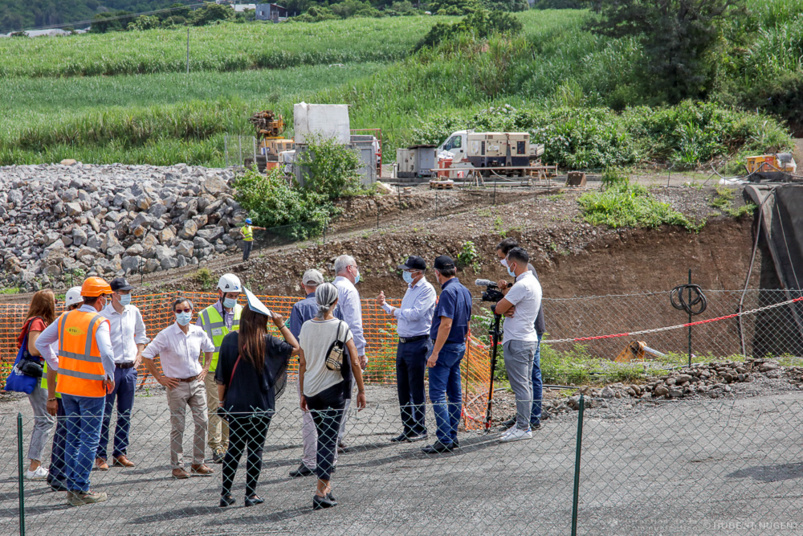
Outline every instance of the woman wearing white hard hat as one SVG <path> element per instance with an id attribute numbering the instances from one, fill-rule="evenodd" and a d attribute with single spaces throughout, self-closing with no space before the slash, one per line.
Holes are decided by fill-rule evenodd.
<path id="1" fill-rule="evenodd" d="M 65 412 L 60 394 L 56 393 L 56 399 L 57 409 L 56 414 L 57 418 L 51 453 L 51 462 L 47 481 L 53 491 L 68 491 L 65 462 L 66 436 Z M 65 299 L 65 312 L 71 311 L 80 307 L 83 302 L 80 285 L 69 289 L 66 294 Z"/>

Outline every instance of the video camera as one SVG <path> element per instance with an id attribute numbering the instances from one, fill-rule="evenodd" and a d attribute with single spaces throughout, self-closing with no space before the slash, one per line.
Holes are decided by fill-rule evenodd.
<path id="1" fill-rule="evenodd" d="M 501 300 L 504 296 L 503 294 L 495 282 L 487 279 L 475 279 L 475 285 L 486 287 L 482 294 L 482 301 L 494 302 L 495 303 Z"/>

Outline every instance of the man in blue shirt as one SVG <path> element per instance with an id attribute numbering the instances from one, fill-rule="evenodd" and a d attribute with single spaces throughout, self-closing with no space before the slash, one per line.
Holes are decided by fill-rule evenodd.
<path id="1" fill-rule="evenodd" d="M 377 304 L 398 320 L 397 331 L 399 338 L 396 360 L 396 370 L 398 393 L 403 429 L 401 434 L 391 439 L 391 442 L 413 442 L 425 439 L 427 435 L 425 420 L 425 388 L 424 379 L 426 368 L 427 357 L 432 347 L 430 336 L 430 331 L 436 300 L 436 293 L 433 286 L 425 278 L 426 264 L 423 258 L 410 255 L 405 264 L 398 266 L 408 287 L 399 308 L 386 304 L 384 291 L 377 297 Z"/>
<path id="2" fill-rule="evenodd" d="M 471 315 L 472 299 L 470 291 L 457 280 L 455 264 L 449 256 L 440 256 L 434 260 L 435 275 L 443 291 L 435 308 L 430 334 L 433 344 L 433 348 L 427 362 L 429 369 L 429 396 L 432 403 L 437 425 L 437 439 L 433 444 L 422 448 L 423 452 L 430 454 L 448 452 L 459 446 L 457 435 L 457 430 L 461 414 L 462 398 L 460 379 L 460 365 L 466 350 L 468 327 Z"/>
<path id="3" fill-rule="evenodd" d="M 302 326 L 305 322 L 314 318 L 318 310 L 315 298 L 315 292 L 318 286 L 324 283 L 324 278 L 321 272 L 315 269 L 309 269 L 302 275 L 302 284 L 306 297 L 293 305 L 288 321 L 288 329 L 298 341 Z M 302 459 L 299 467 L 288 474 L 292 477 L 300 477 L 313 475 L 317 466 L 317 431 L 312 416 L 310 412 L 304 412 L 302 416 L 302 429 L 303 451 Z M 337 306 L 333 312 L 334 317 L 343 320 L 343 315 Z M 337 457 L 336 451 L 334 460 L 336 463 Z"/>

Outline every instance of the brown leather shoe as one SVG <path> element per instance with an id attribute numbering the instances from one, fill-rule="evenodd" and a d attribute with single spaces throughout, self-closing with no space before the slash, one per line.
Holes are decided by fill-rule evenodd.
<path id="1" fill-rule="evenodd" d="M 106 471 L 110 468 L 109 467 L 107 463 L 104 459 L 100 458 L 96 458 L 95 463 L 95 468 L 98 470 L 102 471 Z"/>
<path id="2" fill-rule="evenodd" d="M 187 479 L 191 476 L 190 475 L 187 471 L 182 468 L 176 468 L 172 470 L 172 477 L 175 479 Z"/>
<path id="3" fill-rule="evenodd" d="M 133 467 L 136 465 L 128 459 L 125 455 L 120 455 L 122 456 L 115 457 L 114 459 L 113 466 L 129 467 Z"/>
<path id="4" fill-rule="evenodd" d="M 210 476 L 215 472 L 210 468 L 204 464 L 195 465 L 197 464 L 191 464 L 191 474 L 198 476 Z"/>

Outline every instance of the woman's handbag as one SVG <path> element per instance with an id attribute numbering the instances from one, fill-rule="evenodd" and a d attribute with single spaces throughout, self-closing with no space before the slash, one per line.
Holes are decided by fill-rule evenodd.
<path id="1" fill-rule="evenodd" d="M 343 321 L 340 321 L 336 337 L 327 351 L 325 364 L 328 369 L 334 371 L 341 371 L 343 367 L 343 356 L 345 349 L 345 340 L 341 342 L 340 337 L 341 329 L 344 323 Z"/>
<path id="2" fill-rule="evenodd" d="M 6 379 L 4 390 L 6 391 L 19 392 L 27 394 L 31 394 L 42 376 L 42 368 L 40 364 L 31 360 L 27 349 L 28 343 L 28 334 L 26 334 L 22 343 L 11 371 Z M 32 375 L 33 371 L 30 364 L 38 365 L 39 369 L 39 373 L 38 378 Z"/>

